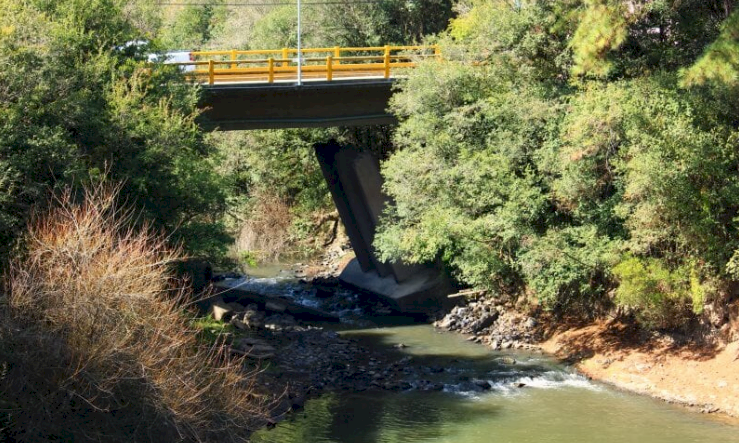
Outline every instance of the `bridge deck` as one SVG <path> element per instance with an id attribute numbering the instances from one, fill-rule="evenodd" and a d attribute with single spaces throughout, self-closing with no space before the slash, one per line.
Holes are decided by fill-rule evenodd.
<path id="1" fill-rule="evenodd" d="M 308 48 L 301 50 L 300 66 L 298 66 L 297 50 L 293 48 L 285 48 L 280 50 L 220 51 L 194 52 L 190 53 L 192 61 L 171 63 L 180 67 L 194 81 L 210 85 L 229 83 L 285 83 L 312 80 L 332 81 L 355 80 L 361 78 L 387 79 L 398 76 L 404 70 L 415 67 L 418 60 L 441 57 L 437 46 L 385 46 L 362 48 Z"/>

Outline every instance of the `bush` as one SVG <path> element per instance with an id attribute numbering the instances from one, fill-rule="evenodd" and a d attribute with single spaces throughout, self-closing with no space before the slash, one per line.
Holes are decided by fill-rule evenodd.
<path id="1" fill-rule="evenodd" d="M 707 296 L 707 288 L 701 284 L 694 266 L 685 266 L 669 269 L 662 260 L 651 258 L 639 258 L 631 256 L 626 258 L 613 268 L 613 272 L 619 281 L 615 300 L 618 305 L 636 310 L 637 318 L 641 323 L 650 328 L 667 329 L 684 326 L 691 317 L 691 305 L 693 313 L 700 313 Z"/>
<path id="2" fill-rule="evenodd" d="M 116 192 L 100 185 L 84 193 L 78 205 L 72 192 L 62 193 L 51 210 L 32 219 L 28 233 L 26 254 L 11 263 L 8 284 L 7 308 L 0 313 L 0 367 L 4 364 L 8 371 L 0 381 L 1 397 L 12 404 L 7 434 L 16 441 L 138 441 L 143 440 L 242 441 L 264 413 L 263 402 L 254 392 L 254 376 L 243 371 L 241 360 L 231 358 L 222 343 L 210 346 L 199 343 L 184 311 L 185 293 L 168 274 L 168 264 L 179 258 L 179 251 L 168 247 L 164 238 L 146 227 L 131 229 L 134 213 L 116 206 Z"/>

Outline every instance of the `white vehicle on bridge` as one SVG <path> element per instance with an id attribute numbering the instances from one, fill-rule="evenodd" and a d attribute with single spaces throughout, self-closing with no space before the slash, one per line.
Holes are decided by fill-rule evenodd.
<path id="1" fill-rule="evenodd" d="M 169 64 L 188 63 L 194 61 L 194 57 L 192 51 L 180 50 L 175 51 L 169 51 L 159 54 L 153 53 L 147 55 L 147 60 L 152 63 L 160 63 Z M 195 65 L 179 65 L 180 70 L 184 72 L 191 72 L 195 70 Z"/>

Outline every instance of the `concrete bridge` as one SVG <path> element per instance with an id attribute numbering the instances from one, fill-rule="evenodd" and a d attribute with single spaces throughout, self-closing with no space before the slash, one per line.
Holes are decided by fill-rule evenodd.
<path id="1" fill-rule="evenodd" d="M 300 63 L 290 55 L 297 54 L 295 48 L 265 51 L 221 51 L 192 53 L 193 62 L 180 64 L 191 79 L 203 84 L 201 125 L 206 129 L 237 130 L 304 127 L 359 126 L 395 123 L 394 117 L 386 111 L 394 80 L 406 70 L 414 67 L 417 60 L 429 57 L 440 57 L 438 47 L 394 47 L 387 46 L 368 48 L 319 48 L 303 50 Z M 450 286 L 440 267 L 434 264 L 409 266 L 401 263 L 383 263 L 372 253 L 375 230 L 387 198 L 382 192 L 379 160 L 363 146 L 341 146 L 334 141 L 315 145 L 315 151 L 331 193 L 356 255 L 339 278 L 358 289 L 385 297 L 404 312 L 429 312 L 440 305 Z"/>

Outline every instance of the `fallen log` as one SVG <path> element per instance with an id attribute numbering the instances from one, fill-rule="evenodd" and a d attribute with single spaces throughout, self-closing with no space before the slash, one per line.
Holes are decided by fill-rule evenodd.
<path id="1" fill-rule="evenodd" d="M 482 295 L 483 295 L 488 292 L 485 290 L 465 290 L 467 291 L 463 291 L 448 295 L 447 298 L 468 297 Z"/>

